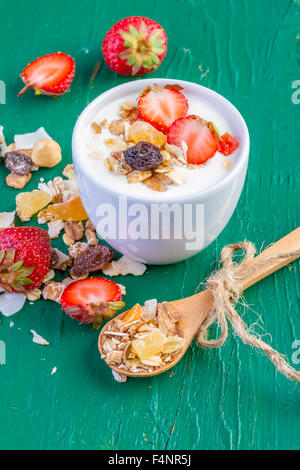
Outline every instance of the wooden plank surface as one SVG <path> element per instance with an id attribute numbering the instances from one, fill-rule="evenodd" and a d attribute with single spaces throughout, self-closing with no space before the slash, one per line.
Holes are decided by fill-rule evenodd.
<path id="1" fill-rule="evenodd" d="M 109 71 L 102 62 L 101 43 L 107 29 L 118 20 L 128 15 L 147 15 L 164 25 L 169 38 L 169 51 L 160 69 L 152 75 L 194 81 L 217 91 L 233 102 L 242 113 L 249 127 L 251 146 L 249 170 L 245 187 L 236 211 L 223 233 L 210 247 L 190 260 L 171 266 L 149 268 L 145 276 L 118 278 L 127 288 L 127 305 L 155 297 L 161 300 L 171 300 L 196 293 L 199 282 L 209 275 L 224 244 L 245 239 L 255 242 L 258 249 L 276 240 L 300 225 L 299 143 L 299 118 L 300 106 L 292 103 L 292 82 L 300 78 L 300 1 L 280 0 L 158 0 L 139 1 L 75 0 L 43 2 L 35 0 L 2 0 L 0 22 L 0 79 L 6 83 L 6 105 L 0 104 L 0 124 L 4 125 L 9 142 L 14 134 L 32 131 L 42 125 L 62 145 L 63 161 L 59 167 L 34 174 L 27 188 L 34 189 L 42 175 L 47 180 L 60 172 L 71 159 L 71 134 L 77 117 L 86 104 L 103 91 L 128 80 Z M 3 318 L 0 328 L 0 339 L 6 343 L 7 363 L 0 368 L 0 448 L 49 449 L 299 449 L 300 387 L 280 376 L 263 356 L 245 346 L 233 335 L 220 350 L 204 351 L 193 345 L 173 372 L 158 377 L 119 384 L 113 381 L 109 370 L 97 354 L 97 333 L 64 315 L 57 304 L 41 301 L 32 305 L 28 303 L 22 312 L 9 319 Z M 244 315 L 248 324 L 256 323 L 255 330 L 292 361 L 293 341 L 300 340 L 299 296 L 299 262 L 295 262 L 290 269 L 285 268 L 246 292 L 246 301 L 251 307 Z M 35 97 L 29 92 L 20 99 L 15 98 L 22 84 L 18 76 L 25 64 L 40 55 L 57 50 L 72 54 L 76 60 L 77 70 L 71 92 L 58 99 Z M 0 211 L 14 210 L 16 191 L 5 186 L 6 172 L 2 165 L 0 169 Z M 30 329 L 34 329 L 51 343 L 47 348 L 33 343 Z M 101 61 L 100 72 L 91 86 L 90 79 L 97 61 Z M 51 375 L 52 367 L 57 367 L 57 374 Z"/>

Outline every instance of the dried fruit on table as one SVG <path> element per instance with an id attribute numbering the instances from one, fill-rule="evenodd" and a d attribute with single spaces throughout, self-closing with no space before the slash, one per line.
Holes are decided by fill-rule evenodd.
<path id="1" fill-rule="evenodd" d="M 123 324 L 130 323 L 141 319 L 142 311 L 142 307 L 138 304 L 136 304 L 136 305 L 126 312 L 121 321 L 122 321 Z"/>
<path id="2" fill-rule="evenodd" d="M 105 266 L 114 258 L 114 254 L 113 250 L 108 247 L 104 245 L 99 245 L 95 246 L 90 246 L 87 248 L 76 257 L 73 264 L 72 273 L 76 276 L 81 276 L 93 272 L 99 271 Z"/>
<path id="3" fill-rule="evenodd" d="M 166 135 L 156 129 L 149 123 L 143 121 L 137 120 L 130 127 L 128 133 L 128 141 L 132 141 L 136 144 L 141 141 L 148 142 L 159 147 L 161 147 L 165 145 L 167 141 Z"/>
<path id="4" fill-rule="evenodd" d="M 127 164 L 137 170 L 146 171 L 154 169 L 162 163 L 163 159 L 162 155 L 159 148 L 151 143 L 147 142 L 140 141 L 136 145 L 129 148 L 123 152 L 124 158 Z"/>
<path id="5" fill-rule="evenodd" d="M 151 356 L 155 356 L 160 353 L 166 341 L 165 335 L 156 327 L 151 333 L 143 335 L 143 337 L 133 341 L 131 346 L 133 353 L 137 355 L 141 360 L 145 361 L 150 360 Z"/>
<path id="6" fill-rule="evenodd" d="M 47 217 L 49 215 L 54 217 L 52 218 L 58 218 L 64 221 L 72 220 L 75 221 L 83 221 L 88 219 L 88 217 L 79 196 L 62 203 L 49 205 L 45 211 L 39 215 Z"/>
<path id="7" fill-rule="evenodd" d="M 32 168 L 32 162 L 30 158 L 24 154 L 18 151 L 10 151 L 12 152 L 7 152 L 5 155 L 5 164 L 7 168 L 8 169 L 13 173 L 19 175 L 25 175 L 29 174 Z"/>
<path id="8" fill-rule="evenodd" d="M 17 195 L 16 198 L 17 211 L 20 218 L 23 220 L 31 217 L 49 204 L 52 200 L 52 196 L 48 193 L 44 191 L 40 190 L 34 190 L 31 192 L 24 192 Z"/>

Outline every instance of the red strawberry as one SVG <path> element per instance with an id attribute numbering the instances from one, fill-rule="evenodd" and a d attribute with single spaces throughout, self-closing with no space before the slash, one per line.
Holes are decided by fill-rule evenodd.
<path id="1" fill-rule="evenodd" d="M 115 315 L 116 311 L 124 307 L 125 303 L 121 301 L 122 297 L 120 287 L 112 281 L 104 278 L 90 278 L 72 282 L 64 291 L 60 300 L 63 310 L 70 316 L 78 320 L 82 323 L 87 324 L 93 323 L 96 328 L 101 324 L 103 318 L 109 318 Z"/>
<path id="2" fill-rule="evenodd" d="M 17 227 L 13 228 L 8 228 L 0 230 L 0 285 L 9 292 L 23 292 L 27 290 L 31 290 L 40 286 L 49 270 L 50 262 L 50 252 L 51 248 L 49 235 L 45 230 L 35 227 Z"/>
<path id="3" fill-rule="evenodd" d="M 232 154 L 239 146 L 239 141 L 228 133 L 225 133 L 220 137 L 218 145 L 218 151 L 224 155 L 227 156 Z"/>
<path id="4" fill-rule="evenodd" d="M 188 103 L 184 95 L 178 90 L 171 88 L 162 88 L 155 86 L 154 88 L 148 91 L 141 96 L 138 102 L 138 107 L 140 118 L 148 122 L 157 129 L 166 133 L 176 119 L 186 116 L 188 109 Z"/>
<path id="5" fill-rule="evenodd" d="M 75 61 L 71 56 L 57 51 L 56 53 L 48 54 L 37 59 L 26 66 L 21 75 L 21 78 L 26 86 L 19 92 L 18 96 L 21 96 L 29 88 L 35 89 L 35 94 L 57 95 L 61 95 L 65 93 L 69 87 L 73 79 L 75 72 Z"/>
<path id="6" fill-rule="evenodd" d="M 173 123 L 168 135 L 168 143 L 174 145 L 181 146 L 183 141 L 185 142 L 188 148 L 187 153 L 187 161 L 191 164 L 202 164 L 212 157 L 213 157 L 217 150 L 218 143 L 216 135 L 208 126 L 209 123 L 205 124 L 205 121 L 195 116 L 187 116 L 187 117 L 179 119 Z"/>
<path id="7" fill-rule="evenodd" d="M 102 50 L 105 62 L 112 70 L 122 75 L 130 76 L 141 75 L 152 72 L 158 68 L 166 54 L 167 50 L 167 38 L 165 30 L 156 22 L 146 17 L 132 16 L 121 20 L 112 27 L 107 33 L 102 44 Z"/>

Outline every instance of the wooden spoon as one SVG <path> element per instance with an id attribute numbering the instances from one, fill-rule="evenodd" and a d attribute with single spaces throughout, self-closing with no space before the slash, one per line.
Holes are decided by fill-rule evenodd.
<path id="1" fill-rule="evenodd" d="M 169 302 L 177 311 L 181 316 L 181 322 L 183 327 L 185 343 L 183 348 L 179 352 L 171 361 L 156 369 L 151 372 L 144 371 L 138 373 L 123 369 L 118 369 L 117 366 L 109 364 L 112 369 L 120 374 L 135 377 L 147 377 L 156 375 L 166 371 L 171 368 L 182 358 L 203 322 L 211 310 L 213 305 L 213 295 L 209 290 L 205 290 L 190 297 Z M 270 254 L 288 253 L 300 249 L 300 227 L 299 227 L 269 247 L 251 261 L 250 267 L 254 267 L 257 263 Z M 296 259 L 300 256 L 300 254 L 291 259 L 277 259 L 270 261 L 267 267 L 258 266 L 257 270 L 251 275 L 243 281 L 242 286 L 244 290 Z M 98 345 L 100 355 L 104 354 L 102 347 L 103 336 L 111 322 L 110 320 L 102 329 L 99 336 Z M 122 319 L 126 312 L 124 312 L 114 318 Z"/>

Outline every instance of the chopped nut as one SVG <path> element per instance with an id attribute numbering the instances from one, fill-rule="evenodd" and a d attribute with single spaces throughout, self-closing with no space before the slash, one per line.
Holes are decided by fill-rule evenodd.
<path id="1" fill-rule="evenodd" d="M 127 100 L 122 103 L 122 108 L 126 111 L 130 111 L 134 108 L 135 108 L 134 104 L 131 101 Z"/>
<path id="2" fill-rule="evenodd" d="M 94 226 L 90 220 L 89 218 L 86 222 L 85 227 L 87 229 L 92 230 L 96 231 L 95 230 Z"/>
<path id="3" fill-rule="evenodd" d="M 116 135 L 118 136 L 122 134 L 124 135 L 126 130 L 125 123 L 127 122 L 129 122 L 124 119 L 120 119 L 118 120 L 114 120 L 110 123 L 109 128 L 109 132 L 110 130 L 111 134 Z"/>
<path id="4" fill-rule="evenodd" d="M 45 277 L 43 281 L 43 283 L 47 283 L 54 278 L 55 274 L 55 271 L 52 269 L 50 269 Z"/>
<path id="5" fill-rule="evenodd" d="M 74 168 L 73 164 L 68 164 L 63 171 L 62 174 L 64 176 L 70 180 L 75 180 L 75 175 Z"/>
<path id="6" fill-rule="evenodd" d="M 65 233 L 63 236 L 63 242 L 68 246 L 72 246 L 70 245 L 74 244 L 75 240 L 70 237 Z"/>
<path id="7" fill-rule="evenodd" d="M 77 242 L 69 247 L 69 255 L 73 258 L 75 258 L 87 248 L 89 247 L 88 243 L 82 242 Z"/>
<path id="8" fill-rule="evenodd" d="M 42 291 L 39 289 L 34 289 L 30 291 L 25 293 L 26 298 L 30 301 L 34 301 L 39 300 L 42 294 Z"/>
<path id="9" fill-rule="evenodd" d="M 108 129 L 108 123 L 107 119 L 105 119 L 100 123 L 101 125 L 101 127 L 106 129 L 107 127 Z"/>
<path id="10" fill-rule="evenodd" d="M 93 246 L 98 244 L 98 239 L 94 230 L 86 229 L 85 233 L 85 237 L 86 237 L 88 245 L 93 245 Z"/>
<path id="11" fill-rule="evenodd" d="M 51 239 L 55 239 L 59 237 L 60 233 L 64 227 L 64 223 L 62 220 L 58 219 L 51 221 L 48 224 L 48 232 Z"/>
<path id="12" fill-rule="evenodd" d="M 72 259 L 67 255 L 61 251 L 55 248 L 51 250 L 51 268 L 65 271 L 68 265 L 69 267 L 72 263 Z M 53 258 L 53 263 L 52 261 Z"/>
<path id="13" fill-rule="evenodd" d="M 96 134 L 101 134 L 102 130 L 101 126 L 94 121 L 94 122 L 91 123 L 91 126 Z"/>
<path id="14" fill-rule="evenodd" d="M 106 158 L 104 162 L 104 163 L 106 167 L 109 171 L 113 171 L 113 168 L 112 167 L 110 158 Z"/>
<path id="15" fill-rule="evenodd" d="M 12 187 L 16 189 L 23 189 L 27 183 L 28 183 L 32 176 L 32 174 L 30 173 L 26 175 L 19 175 L 12 173 L 10 173 L 6 178 L 6 184 L 10 187 Z"/>
<path id="16" fill-rule="evenodd" d="M 120 174 L 126 175 L 128 173 L 132 171 L 132 169 L 126 162 L 122 153 L 118 152 L 111 155 L 110 160 L 110 165 L 112 170 Z"/>
<path id="17" fill-rule="evenodd" d="M 82 239 L 84 232 L 83 226 L 82 222 L 81 222 L 68 221 L 64 223 L 64 227 L 65 233 L 69 239 L 73 240 L 73 242 L 75 241 L 79 241 Z"/>

